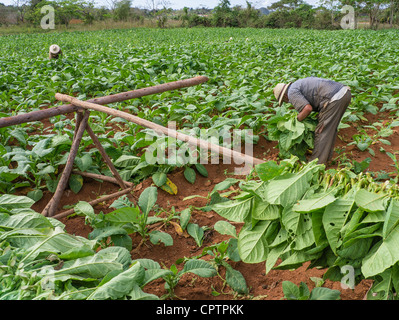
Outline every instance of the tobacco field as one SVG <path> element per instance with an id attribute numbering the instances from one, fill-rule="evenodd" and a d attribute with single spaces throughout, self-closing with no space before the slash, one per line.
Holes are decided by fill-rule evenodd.
<path id="1" fill-rule="evenodd" d="M 120 118 L 95 111 L 90 112 L 89 123 L 123 179 L 134 184 L 131 194 L 135 201 L 124 196 L 90 206 L 89 201 L 120 190 L 117 184 L 72 174 L 56 213 L 74 208 L 75 212 L 67 217 L 56 219 L 41 214 L 56 188 L 70 150 L 76 122 L 74 113 L 0 129 L 0 300 L 146 300 L 150 299 L 253 300 L 337 300 L 396 300 L 399 287 L 399 68 L 399 33 L 395 30 L 339 30 L 335 31 L 201 28 L 185 29 L 142 29 L 32 34 L 0 37 L 0 117 L 7 117 L 62 105 L 54 97 L 56 93 L 64 93 L 84 100 L 204 75 L 210 79 L 203 84 L 107 105 L 167 127 L 174 120 L 178 131 L 198 137 L 203 133 L 238 131 L 244 143 L 249 129 L 253 132 L 253 157 L 265 160 L 245 175 L 235 174 L 235 163 L 189 163 L 185 152 L 175 163 L 166 161 L 150 162 L 144 156 L 146 150 L 165 150 L 170 143 L 182 148 L 182 143 L 171 138 L 159 138 L 150 130 Z M 309 76 L 328 78 L 351 86 L 352 101 L 340 124 L 333 160 L 325 166 L 306 161 L 313 147 L 313 133 L 316 123 L 316 114 L 301 122 L 296 121 L 296 113 L 288 103 L 279 107 L 272 93 L 276 83 L 293 81 Z M 74 165 L 74 170 L 112 176 L 89 136 L 84 134 Z M 48 60 L 48 47 L 56 42 L 65 53 L 57 60 Z"/>

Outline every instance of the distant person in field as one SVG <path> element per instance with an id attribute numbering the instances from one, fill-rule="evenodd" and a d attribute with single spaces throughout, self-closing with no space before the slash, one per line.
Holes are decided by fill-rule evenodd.
<path id="1" fill-rule="evenodd" d="M 61 54 L 62 56 L 62 51 L 60 47 L 58 45 L 54 44 L 50 46 L 49 51 L 49 59 L 58 59 Z"/>
<path id="2" fill-rule="evenodd" d="M 315 130 L 315 134 L 314 149 L 310 158 L 310 161 L 318 158 L 318 163 L 327 163 L 332 157 L 339 124 L 351 100 L 351 91 L 349 87 L 337 82 L 331 80 L 314 77 L 308 77 L 288 84 L 280 83 L 274 88 L 274 94 L 280 105 L 284 102 L 292 104 L 299 113 L 297 117 L 298 121 L 302 121 L 312 112 L 318 112 L 318 123 Z"/>

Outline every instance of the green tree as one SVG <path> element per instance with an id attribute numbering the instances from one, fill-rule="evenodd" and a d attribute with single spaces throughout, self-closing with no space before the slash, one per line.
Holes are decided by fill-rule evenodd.
<path id="1" fill-rule="evenodd" d="M 302 0 L 281 0 L 268 7 L 271 12 L 266 19 L 266 26 L 276 28 L 301 28 L 299 27 L 309 28 L 313 27 L 315 23 L 315 11 L 312 6 L 306 3 Z"/>
<path id="2" fill-rule="evenodd" d="M 163 9 L 159 10 L 157 10 L 156 14 L 157 22 L 157 26 L 160 28 L 164 28 L 166 27 L 166 23 L 168 19 L 168 15 L 170 12 L 172 10 L 165 7 Z"/>
<path id="3" fill-rule="evenodd" d="M 324 7 L 322 6 L 315 9 L 314 22 L 313 27 L 317 29 L 330 29 L 339 28 L 338 25 L 334 25 L 334 19 L 335 18 L 331 19 L 331 12 Z"/>
<path id="4" fill-rule="evenodd" d="M 214 8 L 212 18 L 212 22 L 214 26 L 219 27 L 224 27 L 231 26 L 232 9 L 230 7 L 230 1 L 228 0 L 221 0 L 218 5 Z"/>
<path id="5" fill-rule="evenodd" d="M 20 22 L 24 22 L 25 20 L 25 16 L 27 12 L 29 7 L 28 4 L 28 0 L 13 0 L 14 5 L 16 8 L 18 12 L 18 16 L 17 21 Z"/>
<path id="6" fill-rule="evenodd" d="M 298 8 L 294 10 L 296 15 L 298 16 L 300 21 L 301 27 L 305 28 L 309 28 L 313 27 L 315 20 L 315 12 L 312 6 L 308 4 L 304 3 L 305 4 L 301 4 Z"/>
<path id="7" fill-rule="evenodd" d="M 396 18 L 399 12 L 399 0 L 389 0 L 389 22 L 391 27 L 393 27 L 394 22 L 395 18 L 396 15 Z"/>
<path id="8" fill-rule="evenodd" d="M 335 17 L 337 13 L 340 8 L 338 8 L 342 5 L 341 1 L 337 0 L 320 0 L 320 4 L 329 11 L 330 11 L 331 17 L 331 25 L 334 25 Z"/>
<path id="9" fill-rule="evenodd" d="M 368 15 L 369 19 L 369 27 L 372 29 L 376 29 L 378 28 L 379 20 L 379 16 L 381 15 L 382 11 L 382 7 L 386 1 L 387 0 L 363 0 L 359 1 L 354 2 L 357 4 L 360 11 Z"/>
<path id="10" fill-rule="evenodd" d="M 240 27 L 252 27 L 256 25 L 259 20 L 260 16 L 260 14 L 259 10 L 256 10 L 249 1 L 246 1 L 246 5 L 247 5 L 245 9 L 240 11 L 239 16 L 239 21 Z"/>
<path id="11" fill-rule="evenodd" d="M 114 20 L 119 21 L 127 21 L 130 15 L 131 1 L 132 0 L 120 0 L 122 1 L 118 1 L 115 5 L 115 8 L 113 13 L 114 15 Z"/>
<path id="12" fill-rule="evenodd" d="M 304 4 L 304 1 L 302 0 L 282 0 L 278 1 L 269 6 L 268 9 L 273 11 L 278 10 L 294 10 L 300 7 L 300 5 Z"/>
<path id="13" fill-rule="evenodd" d="M 189 12 L 189 8 L 185 6 L 183 9 L 183 13 L 181 14 L 180 19 L 182 22 L 181 26 L 184 27 L 188 25 L 189 17 L 190 19 Z"/>
<path id="14" fill-rule="evenodd" d="M 82 4 L 82 17 L 85 24 L 91 24 L 95 21 L 96 17 L 96 9 L 93 1 L 91 1 Z"/>
<path id="15" fill-rule="evenodd" d="M 50 5 L 55 7 L 55 6 L 54 2 L 46 0 L 42 0 L 42 1 L 34 3 L 34 5 L 32 1 L 31 3 L 29 12 L 27 13 L 26 20 L 30 23 L 34 25 L 40 25 L 41 20 L 43 16 L 41 12 L 41 8 L 46 5 Z"/>
<path id="16" fill-rule="evenodd" d="M 79 0 L 64 0 L 50 1 L 44 0 L 39 3 L 35 4 L 34 8 L 29 12 L 28 20 L 35 25 L 39 25 L 43 15 L 40 11 L 44 5 L 50 5 L 54 7 L 55 11 L 55 20 L 56 24 L 62 24 L 68 27 L 71 20 L 75 18 L 84 18 L 83 11 L 84 6 L 89 4 L 87 2 Z"/>

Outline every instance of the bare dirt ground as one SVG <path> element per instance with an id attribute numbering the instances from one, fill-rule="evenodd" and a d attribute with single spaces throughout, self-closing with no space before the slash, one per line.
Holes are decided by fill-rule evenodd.
<path id="1" fill-rule="evenodd" d="M 203 278 L 190 274 L 185 274 L 174 291 L 180 299 L 195 300 L 215 300 L 248 299 L 279 300 L 283 299 L 282 282 L 287 279 L 298 285 L 303 281 L 311 290 L 315 285 L 311 278 L 316 277 L 321 278 L 326 270 L 313 268 L 308 269 L 308 263 L 295 270 L 272 270 L 265 276 L 265 263 L 253 264 L 248 264 L 230 261 L 231 265 L 242 273 L 250 290 L 248 295 L 244 297 L 238 297 L 234 295 L 228 286 L 224 286 L 223 282 L 219 277 Z M 207 196 L 214 186 L 228 177 L 235 177 L 231 173 L 235 165 L 218 164 L 214 165 L 206 165 L 209 174 L 207 178 L 198 175 L 195 184 L 191 184 L 184 178 L 182 169 L 178 169 L 168 175 L 171 181 L 176 184 L 178 191 L 177 195 L 172 195 L 159 188 L 157 205 L 167 211 L 174 207 L 176 211 L 181 211 L 189 206 L 198 207 L 204 206 L 208 200 L 201 198 L 195 198 L 184 201 L 185 197 L 192 195 Z M 156 225 L 173 236 L 173 246 L 154 245 L 147 241 L 143 245 L 139 245 L 142 239 L 137 235 L 132 235 L 133 242 L 132 259 L 146 258 L 155 260 L 168 268 L 180 258 L 199 255 L 203 250 L 196 245 L 194 239 L 185 234 L 178 234 L 173 225 Z M 357 121 L 348 128 L 340 130 L 336 145 L 338 151 L 344 151 L 348 159 L 360 162 L 370 156 L 372 160 L 368 170 L 375 172 L 382 171 L 389 172 L 393 171 L 393 162 L 385 153 L 380 151 L 379 142 L 371 146 L 376 156 L 371 156 L 367 151 L 361 152 L 354 146 L 347 146 L 357 131 L 356 125 L 363 125 Z M 87 178 L 82 189 L 77 195 L 70 190 L 66 190 L 61 202 L 58 212 L 63 212 L 63 206 L 76 203 L 80 200 L 89 201 L 95 199 L 100 196 L 118 191 L 119 187 L 107 182 L 102 183 Z M 192 213 L 191 222 L 196 223 L 200 226 L 210 227 L 203 242 L 203 247 L 218 243 L 229 238 L 211 230 L 215 223 L 222 218 L 214 212 L 204 212 L 195 208 Z M 364 280 L 356 286 L 354 290 L 342 288 L 340 283 L 326 280 L 323 286 L 341 291 L 341 300 L 363 300 L 372 283 L 370 280 Z M 86 237 L 92 230 L 90 226 L 86 225 L 82 217 L 62 218 L 68 233 Z M 259 142 L 254 148 L 254 157 L 276 160 L 278 152 L 275 142 L 271 142 L 262 137 Z M 166 293 L 163 280 L 157 280 L 147 285 L 143 290 L 160 296 Z M 399 132 L 395 131 L 388 139 L 392 144 L 383 146 L 386 151 L 394 152 L 399 149 Z M 136 186 L 133 195 L 136 200 L 142 191 L 152 184 L 151 177 Z M 369 121 L 362 124 L 370 124 L 379 119 L 389 119 L 389 113 L 375 115 L 369 114 L 365 115 Z M 94 206 L 96 212 L 111 212 L 109 205 L 115 200 L 111 200 Z M 47 193 L 33 208 L 40 212 L 51 198 L 51 194 Z M 218 291 L 220 295 L 212 295 L 212 290 Z M 237 231 L 242 226 L 236 223 Z"/>

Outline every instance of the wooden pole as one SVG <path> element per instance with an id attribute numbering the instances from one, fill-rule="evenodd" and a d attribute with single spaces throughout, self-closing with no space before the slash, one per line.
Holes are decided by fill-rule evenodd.
<path id="1" fill-rule="evenodd" d="M 111 171 L 119 185 L 122 189 L 123 189 L 127 188 L 123 180 L 116 169 L 111 160 L 102 146 L 101 143 L 89 125 L 86 125 L 86 130 L 91 138 L 94 144 L 99 151 L 101 155 Z M 131 201 L 134 201 L 133 196 L 129 194 L 128 196 Z"/>
<path id="2" fill-rule="evenodd" d="M 101 180 L 113 183 L 119 185 L 119 183 L 116 178 L 115 178 L 108 176 L 97 174 L 85 172 L 74 170 L 72 173 L 80 175 L 84 177 Z M 134 187 L 134 184 L 132 183 L 127 181 L 123 181 L 124 185 L 125 185 L 128 187 Z"/>
<path id="3" fill-rule="evenodd" d="M 74 138 L 67 161 L 67 162 L 57 186 L 56 190 L 52 198 L 49 202 L 45 208 L 42 213 L 45 216 L 50 216 L 50 217 L 54 215 L 57 209 L 58 204 L 69 180 L 72 169 L 77 152 L 84 132 L 86 128 L 90 112 L 89 110 L 86 110 L 85 114 L 80 122 L 79 127 Z"/>
<path id="4" fill-rule="evenodd" d="M 53 197 L 46 206 L 42 213 L 46 216 L 52 216 L 56 211 L 60 199 L 72 172 L 72 168 L 84 130 L 86 130 L 92 139 L 94 144 L 98 149 L 104 160 L 106 162 L 114 176 L 114 178 L 95 174 L 85 173 L 78 171 L 77 174 L 88 177 L 100 179 L 118 184 L 122 189 L 126 189 L 127 187 L 132 188 L 134 184 L 123 181 L 101 144 L 98 138 L 88 124 L 89 111 L 87 109 L 84 116 L 81 112 L 77 112 L 77 124 L 75 128 L 74 139 L 69 156 L 68 157 L 67 164 L 62 174 Z M 133 203 L 134 199 L 133 196 L 128 193 L 129 198 Z"/>
<path id="5" fill-rule="evenodd" d="M 163 92 L 188 87 L 198 85 L 209 80 L 206 76 L 199 76 L 193 78 L 171 82 L 149 87 L 116 94 L 92 99 L 87 101 L 102 105 L 114 103 Z M 27 113 L 9 117 L 0 118 L 0 128 L 16 125 L 29 122 L 38 121 L 59 115 L 66 114 L 78 111 L 79 107 L 69 104 L 42 110 L 34 111 Z"/>
<path id="6" fill-rule="evenodd" d="M 89 202 L 88 203 L 93 206 L 104 201 L 106 201 L 130 193 L 132 189 L 131 188 L 127 188 L 125 189 L 120 191 L 109 195 L 104 196 Z M 52 218 L 58 219 L 63 218 L 75 212 L 75 208 L 71 209 L 53 216 Z"/>
<path id="7" fill-rule="evenodd" d="M 243 161 L 247 164 L 255 165 L 264 162 L 264 160 L 258 159 L 248 155 L 211 143 L 207 141 L 196 138 L 165 127 L 125 112 L 121 111 L 86 101 L 82 101 L 70 96 L 58 93 L 56 93 L 55 98 L 60 101 L 69 102 L 73 105 L 86 109 L 99 111 L 116 117 L 120 117 L 144 127 L 150 128 L 160 133 L 170 136 L 188 143 L 189 144 L 206 150 L 210 150 L 219 154 Z"/>
<path id="8" fill-rule="evenodd" d="M 102 146 L 98 138 L 90 127 L 91 126 L 87 125 L 86 130 L 90 136 L 94 144 L 99 151 L 104 160 L 110 169 L 121 188 L 126 188 L 124 182 L 120 176 L 118 172 L 114 166 L 111 160 Z"/>
<path id="9" fill-rule="evenodd" d="M 77 112 L 76 113 L 76 122 L 74 132 L 74 136 L 76 136 L 78 128 L 79 128 L 81 121 L 83 117 L 83 113 L 79 111 Z"/>

